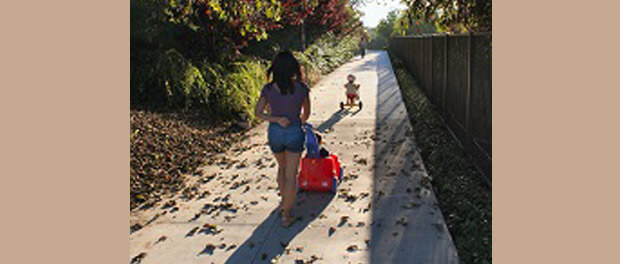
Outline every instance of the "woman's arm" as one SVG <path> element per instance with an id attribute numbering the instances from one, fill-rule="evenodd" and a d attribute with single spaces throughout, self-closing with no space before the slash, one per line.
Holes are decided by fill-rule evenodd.
<path id="1" fill-rule="evenodd" d="M 270 122 L 276 122 L 280 124 L 281 126 L 286 127 L 290 122 L 287 118 L 279 117 L 275 117 L 265 113 L 264 111 L 267 104 L 265 97 L 261 96 L 256 104 L 255 113 L 256 118 Z"/>
<path id="2" fill-rule="evenodd" d="M 302 103 L 302 114 L 300 118 L 302 123 L 306 123 L 306 122 L 310 116 L 311 112 L 311 106 L 310 97 L 308 96 L 306 96 Z"/>

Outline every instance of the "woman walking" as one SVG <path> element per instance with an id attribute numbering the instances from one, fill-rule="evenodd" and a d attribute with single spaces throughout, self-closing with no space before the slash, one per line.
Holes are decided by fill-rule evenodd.
<path id="1" fill-rule="evenodd" d="M 300 65 L 291 52 L 285 51 L 276 54 L 267 73 L 272 77 L 271 82 L 267 83 L 263 88 L 256 106 L 255 115 L 259 119 L 268 121 L 268 139 L 270 148 L 276 158 L 278 165 L 277 182 L 281 197 L 281 224 L 286 227 L 290 226 L 295 220 L 291 212 L 296 194 L 296 177 L 298 172 L 301 155 L 304 148 L 305 135 L 302 129 L 301 125 L 307 121 L 311 111 L 309 93 L 309 89 L 306 84 L 302 82 Z M 270 112 L 265 114 L 265 109 L 268 104 Z"/>

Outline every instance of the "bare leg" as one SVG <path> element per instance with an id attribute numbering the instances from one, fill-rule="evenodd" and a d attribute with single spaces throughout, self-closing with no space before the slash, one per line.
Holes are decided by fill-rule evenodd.
<path id="1" fill-rule="evenodd" d="M 282 152 L 278 153 L 274 153 L 274 155 L 276 159 L 278 164 L 277 181 L 278 186 L 279 194 L 281 197 L 284 192 L 284 185 L 286 166 L 286 156 L 285 152 Z M 280 204 L 280 209 L 281 211 L 282 207 Z"/>
<path id="2" fill-rule="evenodd" d="M 289 226 L 294 221 L 290 212 L 293 206 L 296 195 L 296 180 L 298 172 L 300 159 L 301 157 L 301 152 L 298 153 L 285 151 L 286 155 L 286 159 L 285 176 L 283 192 L 282 194 L 283 220 L 282 224 L 285 226 Z"/>
<path id="3" fill-rule="evenodd" d="M 286 157 L 285 152 L 280 152 L 282 153 L 274 153 L 274 155 L 278 164 L 277 181 L 279 191 L 282 192 L 285 176 L 286 161 Z"/>

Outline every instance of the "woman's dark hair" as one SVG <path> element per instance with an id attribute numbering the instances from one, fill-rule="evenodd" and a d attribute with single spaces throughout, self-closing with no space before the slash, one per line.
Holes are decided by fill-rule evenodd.
<path id="1" fill-rule="evenodd" d="M 267 71 L 267 75 L 272 75 L 272 79 L 278 86 L 280 90 L 281 94 L 286 95 L 287 94 L 291 94 L 295 92 L 295 81 L 293 77 L 296 77 L 296 80 L 301 81 L 301 73 L 300 66 L 298 62 L 290 51 L 280 51 L 274 58 L 271 65 Z"/>

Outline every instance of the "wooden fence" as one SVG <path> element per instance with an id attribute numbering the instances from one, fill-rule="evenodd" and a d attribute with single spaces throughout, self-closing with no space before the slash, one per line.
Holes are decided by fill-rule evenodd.
<path id="1" fill-rule="evenodd" d="M 436 105 L 449 128 L 471 157 L 476 165 L 485 175 L 491 181 L 491 127 L 492 115 L 491 100 L 492 85 L 491 76 L 492 64 L 491 33 L 472 33 L 455 35 L 432 35 L 397 37 L 391 39 L 389 45 L 390 50 L 403 61 L 408 69 L 425 92 L 428 98 Z"/>

